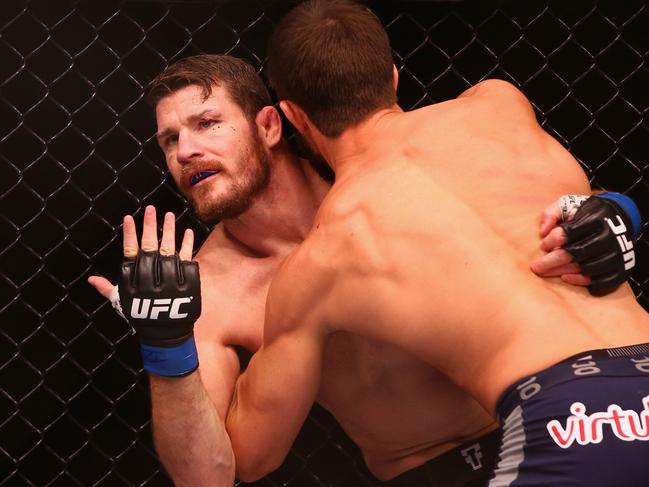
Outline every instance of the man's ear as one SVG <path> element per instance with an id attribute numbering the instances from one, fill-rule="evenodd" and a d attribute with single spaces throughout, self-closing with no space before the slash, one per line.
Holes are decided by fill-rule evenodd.
<path id="1" fill-rule="evenodd" d="M 393 63 L 393 81 L 392 79 L 393 88 L 395 92 L 397 91 L 399 75 L 398 71 L 395 65 Z"/>
<path id="2" fill-rule="evenodd" d="M 261 136 L 269 148 L 272 148 L 280 142 L 282 135 L 282 125 L 280 116 L 276 109 L 272 106 L 265 106 L 256 114 L 256 123 Z"/>
<path id="3" fill-rule="evenodd" d="M 307 133 L 311 124 L 311 123 L 308 117 L 298 105 L 288 100 L 282 100 L 279 105 L 289 122 L 302 134 Z"/>

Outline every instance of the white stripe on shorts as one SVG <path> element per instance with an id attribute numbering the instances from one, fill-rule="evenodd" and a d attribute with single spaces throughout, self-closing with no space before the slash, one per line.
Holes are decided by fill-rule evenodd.
<path id="1" fill-rule="evenodd" d="M 524 460 L 524 449 L 526 442 L 522 413 L 522 406 L 515 407 L 506 419 L 502 427 L 502 441 L 499 453 L 499 461 L 494 471 L 495 477 L 489 482 L 488 487 L 508 487 L 515 481 L 519 473 L 519 467 Z"/>

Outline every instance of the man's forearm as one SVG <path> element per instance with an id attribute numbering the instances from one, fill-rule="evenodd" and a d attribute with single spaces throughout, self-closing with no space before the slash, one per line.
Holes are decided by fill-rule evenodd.
<path id="1" fill-rule="evenodd" d="M 153 434 L 155 446 L 162 462 L 177 487 L 207 485 L 217 487 L 230 487 L 234 484 L 235 472 L 235 463 L 230 441 L 225 429 L 224 421 L 212 403 L 197 371 L 185 377 L 177 378 L 169 378 L 150 375 L 152 406 Z"/>

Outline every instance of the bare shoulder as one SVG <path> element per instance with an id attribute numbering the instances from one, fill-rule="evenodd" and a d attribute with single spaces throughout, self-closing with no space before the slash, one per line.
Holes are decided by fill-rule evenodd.
<path id="1" fill-rule="evenodd" d="M 459 98 L 466 97 L 487 97 L 492 98 L 496 97 L 501 98 L 521 98 L 527 101 L 525 96 L 516 86 L 509 82 L 498 79 L 487 79 L 476 84 L 469 88 L 459 95 Z"/>
<path id="2" fill-rule="evenodd" d="M 460 94 L 458 98 L 466 101 L 470 101 L 471 104 L 478 104 L 496 110 L 500 113 L 509 115 L 516 113 L 520 116 L 530 118 L 535 120 L 535 115 L 531 104 L 525 95 L 513 84 L 503 80 L 497 79 L 489 79 L 480 82 Z"/>
<path id="3" fill-rule="evenodd" d="M 311 327 L 321 330 L 326 324 L 326 303 L 336 280 L 335 260 L 331 259 L 332 252 L 320 232 L 313 232 L 310 236 L 286 258 L 272 279 L 266 306 L 266 320 L 264 330 L 264 340 L 270 339 L 278 334 L 288 332 L 298 327 Z"/>
<path id="4" fill-rule="evenodd" d="M 202 314 L 195 328 L 196 340 L 212 346 L 235 346 L 242 347 L 252 352 L 261 347 L 265 301 L 273 269 L 255 264 L 260 259 L 254 259 L 237 250 L 224 236 L 218 225 L 212 232 L 195 257 L 200 267 L 202 302 Z"/>
<path id="5" fill-rule="evenodd" d="M 326 291 L 326 283 L 334 278 L 335 269 L 334 262 L 331 257 L 332 252 L 327 239 L 319 232 L 311 233 L 284 261 L 272 279 L 269 296 L 276 298 L 278 302 L 295 302 L 310 301 L 313 295 Z"/>

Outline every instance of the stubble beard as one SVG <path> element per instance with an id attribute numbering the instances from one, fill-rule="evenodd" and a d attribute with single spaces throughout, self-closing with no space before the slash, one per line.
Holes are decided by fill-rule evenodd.
<path id="1" fill-rule="evenodd" d="M 270 168 L 268 156 L 257 132 L 253 131 L 251 138 L 251 149 L 249 153 L 244 152 L 236 166 L 246 168 L 245 172 L 238 178 L 231 181 L 224 193 L 217 196 L 212 195 L 212 184 L 204 184 L 195 189 L 189 194 L 185 195 L 198 219 L 205 224 L 211 226 L 225 219 L 235 218 L 249 209 L 257 195 L 267 187 L 270 177 Z M 216 178 L 222 177 L 217 174 Z"/>

